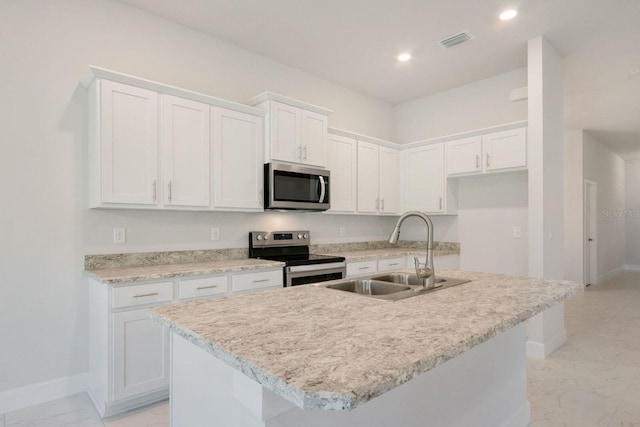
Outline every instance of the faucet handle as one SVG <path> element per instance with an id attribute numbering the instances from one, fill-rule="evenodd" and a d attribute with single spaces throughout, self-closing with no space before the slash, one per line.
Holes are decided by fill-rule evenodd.
<path id="1" fill-rule="evenodd" d="M 414 259 L 416 274 L 419 278 L 425 279 L 430 277 L 433 276 L 433 269 L 432 267 L 428 265 L 428 260 L 424 263 L 420 262 L 418 257 L 416 256 Z"/>

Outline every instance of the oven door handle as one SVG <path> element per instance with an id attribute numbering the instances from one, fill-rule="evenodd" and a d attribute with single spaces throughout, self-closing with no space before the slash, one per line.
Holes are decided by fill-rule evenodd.
<path id="1" fill-rule="evenodd" d="M 320 190 L 319 203 L 323 203 L 324 201 L 326 190 L 326 184 L 324 178 L 324 176 L 319 176 L 320 188 Z"/>
<path id="2" fill-rule="evenodd" d="M 315 264 L 285 267 L 286 273 L 315 272 L 322 273 L 327 270 L 330 270 L 342 268 L 346 269 L 346 262 L 342 262 L 329 263 L 321 264 Z"/>

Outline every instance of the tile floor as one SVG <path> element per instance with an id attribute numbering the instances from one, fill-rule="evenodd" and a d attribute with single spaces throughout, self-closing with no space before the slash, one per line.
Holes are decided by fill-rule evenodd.
<path id="1" fill-rule="evenodd" d="M 532 427 L 554 427 L 558 426 L 579 427 L 603 426 L 618 427 L 640 427 L 640 272 L 623 272 L 599 285 L 589 287 L 586 292 L 567 301 L 565 307 L 568 342 L 545 360 L 528 359 L 528 391 L 532 409 Z M 0 415 L 0 427 L 168 427 L 168 402 L 162 402 L 128 414 L 101 421 L 85 393 Z"/>

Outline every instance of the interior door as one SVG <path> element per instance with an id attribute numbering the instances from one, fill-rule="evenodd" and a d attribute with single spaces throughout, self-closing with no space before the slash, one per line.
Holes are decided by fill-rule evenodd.
<path id="1" fill-rule="evenodd" d="M 585 180 L 584 189 L 584 282 L 587 286 L 597 283 L 597 243 L 596 239 L 597 231 L 597 187 L 594 181 Z"/>

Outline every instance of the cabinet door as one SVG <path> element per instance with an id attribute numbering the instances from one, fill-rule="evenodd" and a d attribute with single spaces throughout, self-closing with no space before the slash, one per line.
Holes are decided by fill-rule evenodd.
<path id="1" fill-rule="evenodd" d="M 444 213 L 445 199 L 444 144 L 440 143 L 402 151 L 403 163 L 402 171 L 403 175 L 402 183 L 403 210 L 415 210 L 428 213 Z"/>
<path id="2" fill-rule="evenodd" d="M 169 330 L 148 317 L 147 310 L 143 309 L 113 314 L 113 370 L 114 400 L 116 401 L 168 387 L 169 383 Z"/>
<path id="3" fill-rule="evenodd" d="M 253 210 L 262 210 L 263 202 L 262 194 L 263 190 L 263 148 L 264 142 L 263 126 L 264 120 L 260 117 L 216 107 L 213 110 L 214 190 L 214 207 Z"/>
<path id="4" fill-rule="evenodd" d="M 522 168 L 526 167 L 527 161 L 526 128 L 517 129 L 489 134 L 482 137 L 485 154 L 485 171 L 493 171 L 505 169 Z"/>
<path id="5" fill-rule="evenodd" d="M 163 120 L 162 129 L 163 151 L 164 201 L 165 205 L 180 206 L 209 207 L 210 203 L 210 138 L 209 105 L 169 95 L 163 95 Z"/>
<path id="6" fill-rule="evenodd" d="M 380 199 L 379 206 L 380 213 L 394 214 L 399 211 L 399 164 L 399 160 L 398 151 L 391 148 L 380 146 L 379 149 L 379 195 Z"/>
<path id="7" fill-rule="evenodd" d="M 379 179 L 379 149 L 378 145 L 361 141 L 358 141 L 358 157 L 357 184 L 358 188 L 357 205 L 358 212 L 365 213 L 377 213 L 379 205 L 378 187 Z"/>
<path id="8" fill-rule="evenodd" d="M 447 173 L 449 176 L 456 175 L 478 173 L 482 173 L 482 137 L 477 137 L 467 138 L 460 140 L 450 141 L 446 143 L 447 159 Z"/>
<path id="9" fill-rule="evenodd" d="M 277 102 L 271 101 L 270 109 L 271 121 L 271 142 L 271 159 L 293 162 L 299 162 L 301 158 L 300 135 L 300 111 L 298 108 Z"/>
<path id="10" fill-rule="evenodd" d="M 300 139 L 301 151 L 301 162 L 310 165 L 325 167 L 327 163 L 327 117 L 323 115 L 303 110 L 300 110 L 301 140 Z"/>
<path id="11" fill-rule="evenodd" d="M 357 141 L 354 139 L 333 135 L 329 135 L 328 144 L 328 157 L 327 166 L 331 173 L 330 182 L 330 197 L 331 207 L 330 212 L 355 212 L 356 208 L 357 180 Z"/>
<path id="12" fill-rule="evenodd" d="M 156 92 L 119 83 L 103 80 L 101 84 L 100 118 L 101 162 L 101 202 L 106 203 L 116 203 L 150 205 L 155 205 L 157 198 L 158 158 L 158 96 Z"/>

